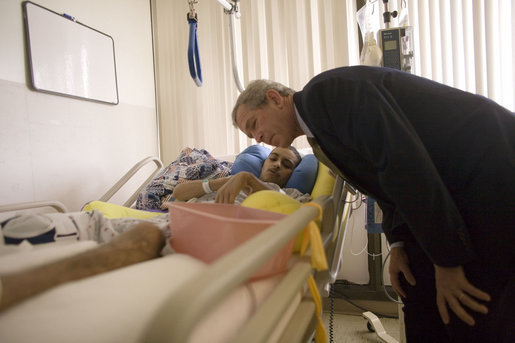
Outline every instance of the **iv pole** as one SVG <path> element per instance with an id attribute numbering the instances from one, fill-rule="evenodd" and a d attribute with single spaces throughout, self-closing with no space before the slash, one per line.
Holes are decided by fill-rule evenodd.
<path id="1" fill-rule="evenodd" d="M 397 17 L 397 11 L 389 12 L 388 9 L 388 0 L 383 0 L 384 8 L 383 19 L 385 26 L 386 29 L 390 28 L 390 22 L 392 17 L 395 18 Z"/>

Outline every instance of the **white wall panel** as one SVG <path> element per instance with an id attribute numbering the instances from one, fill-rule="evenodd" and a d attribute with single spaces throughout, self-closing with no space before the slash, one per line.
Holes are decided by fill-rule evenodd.
<path id="1" fill-rule="evenodd" d="M 21 0 L 0 0 L 0 125 L 0 204 L 40 200 L 57 200 L 62 202 L 71 210 L 78 210 L 88 201 L 97 199 L 123 175 L 132 165 L 145 157 L 158 154 L 157 132 L 150 7 L 149 0 L 112 0 L 107 2 L 98 0 L 40 0 L 36 2 L 57 12 L 69 13 L 85 24 L 111 35 L 114 40 L 120 105 L 109 105 L 32 91 L 28 86 L 25 55 Z M 128 196 L 130 189 L 121 192 Z"/>

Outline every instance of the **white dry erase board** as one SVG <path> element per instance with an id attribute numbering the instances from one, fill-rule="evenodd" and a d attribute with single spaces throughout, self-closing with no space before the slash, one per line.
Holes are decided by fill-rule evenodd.
<path id="1" fill-rule="evenodd" d="M 118 104 L 118 95 L 116 75 L 114 44 L 112 37 L 81 23 L 69 14 L 60 14 L 29 1 L 24 1 L 23 8 L 28 58 L 32 85 L 35 90 L 50 93 L 114 104 Z"/>

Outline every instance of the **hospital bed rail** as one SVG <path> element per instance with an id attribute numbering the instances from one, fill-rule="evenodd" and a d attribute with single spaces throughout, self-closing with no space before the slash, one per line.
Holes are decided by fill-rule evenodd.
<path id="1" fill-rule="evenodd" d="M 194 278 L 180 289 L 174 292 L 162 306 L 148 328 L 144 342 L 187 342 L 189 336 L 197 323 L 205 316 L 234 289 L 243 283 L 269 259 L 289 241 L 302 231 L 306 225 L 318 215 L 317 208 L 310 206 L 303 206 L 269 228 L 212 263 L 206 272 Z M 242 342 L 249 343 L 266 341 L 278 321 L 295 296 L 301 291 L 305 284 L 307 276 L 311 273 L 311 263 L 302 257 L 288 272 L 275 290 L 264 302 L 249 321 L 231 342 Z M 326 195 L 313 200 L 321 206 L 327 199 Z M 306 299 L 302 308 L 313 313 L 315 305 L 305 307 Z"/>
<path id="2" fill-rule="evenodd" d="M 196 325 L 205 316 L 236 287 L 247 280 L 257 269 L 290 240 L 303 230 L 306 225 L 318 215 L 318 211 L 313 206 L 304 206 L 253 238 L 211 264 L 209 270 L 186 284 L 178 292 L 174 292 L 164 304 L 147 331 L 146 342 L 186 342 Z M 349 197 L 352 193 L 342 178 L 337 176 L 332 194 L 319 196 L 313 201 L 322 207 L 321 232 L 324 249 L 328 258 L 330 267 L 328 271 L 313 272 L 310 264 L 306 257 L 301 257 L 285 276 L 274 291 L 233 339 L 231 343 L 266 342 L 284 313 L 306 285 L 307 276 L 313 273 L 319 290 L 323 292 L 322 296 L 327 297 L 330 285 L 336 278 L 340 262 L 346 223 L 350 206 Z M 304 296 L 282 333 L 279 343 L 308 342 L 316 327 L 315 314 L 315 302 L 308 296 Z"/>
<path id="3" fill-rule="evenodd" d="M 137 163 L 126 173 L 103 195 L 99 199 L 99 201 L 108 202 L 138 171 L 148 164 L 153 162 L 155 165 L 155 169 L 150 175 L 141 185 L 123 204 L 123 206 L 130 207 L 134 204 L 137 199 L 138 195 L 143 189 L 144 187 L 152 181 L 154 177 L 163 167 L 161 160 L 152 156 L 150 156 L 143 159 Z"/>
<path id="4" fill-rule="evenodd" d="M 17 211 L 21 210 L 40 209 L 45 207 L 49 207 L 53 208 L 56 212 L 64 213 L 69 212 L 65 205 L 58 201 L 48 201 L 39 201 L 27 202 L 8 204 L 4 205 L 0 205 L 0 213 Z"/>

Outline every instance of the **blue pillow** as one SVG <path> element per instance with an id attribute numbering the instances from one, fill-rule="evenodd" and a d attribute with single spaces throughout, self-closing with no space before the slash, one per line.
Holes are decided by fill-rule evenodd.
<path id="1" fill-rule="evenodd" d="M 237 156 L 231 169 L 231 174 L 233 175 L 239 172 L 244 171 L 250 172 L 259 178 L 262 166 L 264 162 L 272 151 L 270 149 L 260 145 L 253 145 L 248 147 L 244 150 Z"/>
<path id="2" fill-rule="evenodd" d="M 312 153 L 304 156 L 298 166 L 296 167 L 286 185 L 286 188 L 295 188 L 304 193 L 311 193 L 316 180 L 318 169 L 318 161 Z M 268 157 L 271 151 L 271 149 L 258 145 L 252 145 L 245 149 L 237 156 L 231 169 L 231 174 L 235 174 L 242 171 L 250 172 L 257 177 L 259 177 L 263 163 Z"/>
<path id="3" fill-rule="evenodd" d="M 286 185 L 286 188 L 295 188 L 304 193 L 311 193 L 313 189 L 314 185 L 316 181 L 318 170 L 318 161 L 316 157 L 312 154 L 308 154 L 303 156 L 301 161 L 297 167 L 296 167 Z"/>

